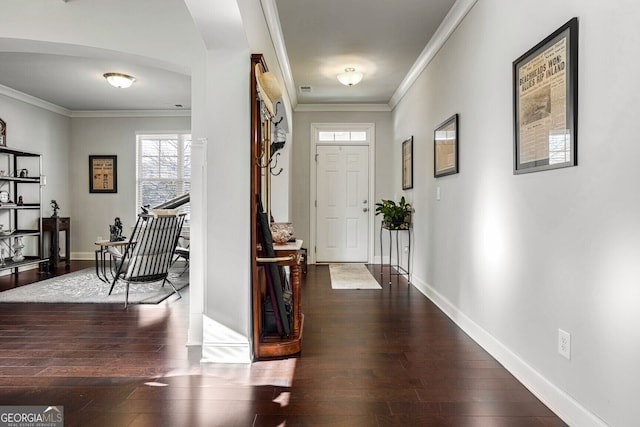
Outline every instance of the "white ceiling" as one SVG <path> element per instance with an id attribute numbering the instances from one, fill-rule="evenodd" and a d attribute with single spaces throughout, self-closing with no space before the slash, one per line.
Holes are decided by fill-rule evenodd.
<path id="1" fill-rule="evenodd" d="M 387 104 L 396 90 L 451 8 L 456 0 L 276 0 L 281 29 L 295 85 L 298 104 L 349 103 L 364 103 Z M 363 81 L 356 86 L 346 87 L 339 83 L 336 76 L 347 67 L 352 67 L 364 73 Z M 299 85 L 311 85 L 312 93 L 299 92 Z"/>
<path id="2" fill-rule="evenodd" d="M 121 110 L 157 110 L 190 108 L 190 76 L 154 67 L 142 65 L 129 59 L 119 59 L 115 53 L 103 58 L 19 52 L 0 52 L 0 84 L 72 111 Z M 138 78 L 130 89 L 118 89 L 107 84 L 102 75 L 107 72 L 119 72 L 129 74 Z"/>
<path id="3" fill-rule="evenodd" d="M 269 0 L 276 3 L 281 34 L 271 32 L 276 44 L 281 43 L 286 49 L 286 58 L 279 57 L 282 67 L 289 70 L 293 80 L 286 82 L 288 88 L 296 90 L 297 104 L 388 104 L 454 4 L 456 0 Z M 15 90 L 71 111 L 138 110 L 163 110 L 190 109 L 190 77 L 186 74 L 139 62 L 130 56 L 104 50 L 82 55 L 71 55 L 16 51 L 0 44 L 0 86 L 0 93 Z M 107 72 L 121 72 L 133 75 L 138 79 L 131 89 L 116 89 L 107 85 L 101 75 Z M 347 66 L 354 67 L 365 74 L 363 81 L 354 87 L 342 86 L 335 76 Z M 301 93 L 296 89 L 301 85 L 312 85 L 312 93 Z"/>

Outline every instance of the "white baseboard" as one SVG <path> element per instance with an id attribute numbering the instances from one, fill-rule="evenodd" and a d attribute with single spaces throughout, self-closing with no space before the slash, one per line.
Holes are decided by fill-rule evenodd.
<path id="1" fill-rule="evenodd" d="M 187 338 L 187 347 L 202 347 L 203 343 L 203 320 L 204 316 L 201 312 L 197 313 L 190 313 L 189 318 L 189 324 Z M 190 305 L 191 307 L 191 300 Z"/>
<path id="2" fill-rule="evenodd" d="M 462 312 L 430 285 L 414 275 L 411 282 L 415 287 L 435 304 L 468 335 L 497 360 L 527 388 L 564 421 L 571 426 L 590 427 L 608 427 L 606 423 L 542 375 L 489 333 Z"/>
<path id="3" fill-rule="evenodd" d="M 95 252 L 71 252 L 70 255 L 71 260 L 95 260 Z"/>
<path id="4" fill-rule="evenodd" d="M 201 363 L 219 363 L 242 364 L 248 364 L 252 362 L 252 349 L 249 340 L 244 336 L 236 332 L 204 315 L 203 318 L 203 333 L 202 356 Z"/>

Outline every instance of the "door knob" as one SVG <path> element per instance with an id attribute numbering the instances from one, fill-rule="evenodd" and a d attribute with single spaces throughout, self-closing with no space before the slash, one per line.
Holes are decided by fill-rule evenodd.
<path id="1" fill-rule="evenodd" d="M 363 212 L 368 212 L 368 208 L 364 207 L 366 208 L 363 208 Z"/>

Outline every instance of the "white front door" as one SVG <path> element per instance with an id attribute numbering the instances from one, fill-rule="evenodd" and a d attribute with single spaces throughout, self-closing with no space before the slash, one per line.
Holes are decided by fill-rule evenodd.
<path id="1" fill-rule="evenodd" d="M 368 253 L 369 209 L 369 146 L 327 146 L 317 145 L 316 150 L 317 157 L 316 174 L 316 193 L 317 201 L 316 224 L 316 262 L 367 262 Z"/>

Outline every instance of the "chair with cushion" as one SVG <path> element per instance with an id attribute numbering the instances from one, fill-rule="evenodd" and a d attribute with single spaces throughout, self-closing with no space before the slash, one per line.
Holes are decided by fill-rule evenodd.
<path id="1" fill-rule="evenodd" d="M 130 239 L 118 264 L 109 294 L 110 294 L 118 281 L 126 282 L 125 307 L 127 308 L 130 284 L 140 283 L 161 282 L 163 287 L 166 282 L 170 284 L 176 294 L 182 297 L 168 277 L 169 271 L 184 221 L 185 215 L 168 215 L 140 214 L 137 221 Z"/>

